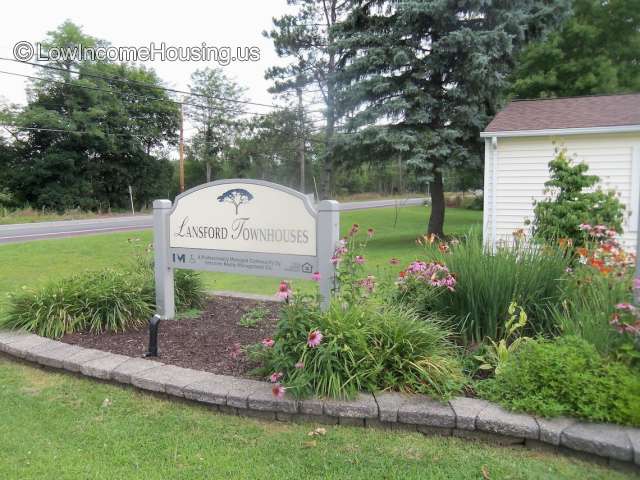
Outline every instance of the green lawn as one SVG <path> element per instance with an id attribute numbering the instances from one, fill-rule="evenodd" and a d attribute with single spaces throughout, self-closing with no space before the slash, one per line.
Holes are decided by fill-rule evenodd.
<path id="1" fill-rule="evenodd" d="M 301 479 L 322 478 L 379 479 L 383 478 L 414 479 L 483 479 L 483 472 L 491 479 L 623 479 L 623 474 L 565 457 L 518 448 L 504 448 L 452 438 L 425 437 L 417 433 L 389 432 L 351 427 L 327 427 L 326 436 L 308 436 L 317 425 L 268 422 L 219 414 L 204 407 L 166 400 L 133 390 L 80 378 L 69 374 L 48 372 L 0 357 L 0 409 L 2 416 L 0 431 L 0 479 L 171 479 Z"/>
<path id="2" fill-rule="evenodd" d="M 152 239 L 151 231 L 143 231 L 60 239 L 44 240 L 25 243 L 0 245 L 0 292 L 11 292 L 24 286 L 33 287 L 41 285 L 50 280 L 58 279 L 82 270 L 125 265 L 132 260 L 135 249 L 150 243 Z M 397 209 L 387 208 L 346 212 L 341 215 L 341 227 L 345 233 L 353 223 L 358 223 L 364 228 L 373 227 L 376 231 L 375 239 L 370 242 L 366 255 L 371 271 L 375 273 L 379 266 L 386 266 L 389 259 L 394 256 L 405 262 L 420 254 L 420 249 L 415 243 L 415 238 L 424 233 L 429 211 L 428 207 L 414 206 Z M 274 292 L 280 279 L 215 273 L 203 273 L 208 289 L 270 294 Z M 482 212 L 459 209 L 447 209 L 446 233 L 464 233 L 471 228 L 481 228 Z M 128 239 L 140 239 L 132 244 Z M 299 281 L 298 286 L 309 288 Z"/>

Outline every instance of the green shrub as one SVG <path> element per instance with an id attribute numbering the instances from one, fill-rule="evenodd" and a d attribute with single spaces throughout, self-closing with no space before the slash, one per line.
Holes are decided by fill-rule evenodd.
<path id="1" fill-rule="evenodd" d="M 78 331 L 119 331 L 144 325 L 155 310 L 155 292 L 153 271 L 148 261 L 137 261 L 137 267 L 130 270 L 118 271 L 108 269 L 92 272 L 84 272 L 56 282 L 51 283 L 39 289 L 22 291 L 10 296 L 8 312 L 0 321 L 0 326 L 12 329 L 23 329 L 46 337 L 57 338 L 67 333 Z M 200 276 L 196 272 L 177 270 L 175 277 L 176 304 L 179 309 L 199 308 L 204 304 L 205 294 Z"/>
<path id="2" fill-rule="evenodd" d="M 175 297 L 176 307 L 181 310 L 190 309 L 200 309 L 205 305 L 206 297 L 206 292 L 202 278 L 199 272 L 188 270 L 176 270 L 174 275 Z M 155 292 L 152 298 L 152 302 L 155 303 Z"/>
<path id="3" fill-rule="evenodd" d="M 586 192 L 582 190 L 593 188 L 597 184 L 599 177 L 592 175 L 587 175 L 588 166 L 583 163 L 572 165 L 563 149 L 549 164 L 551 179 L 544 183 L 548 190 L 556 194 L 553 198 L 538 202 L 534 207 L 535 218 L 533 224 L 533 231 L 534 235 L 544 241 L 552 243 L 561 238 L 571 239 L 576 247 L 582 244 L 584 236 L 579 227 L 580 224 L 603 225 L 621 232 L 624 207 L 614 192 L 605 192 L 600 189 Z"/>
<path id="4" fill-rule="evenodd" d="M 590 343 L 575 337 L 561 337 L 552 341 L 540 340 L 527 342 L 513 354 L 495 378 L 479 382 L 477 388 L 482 397 L 497 402 L 510 409 L 523 411 L 548 417 L 563 415 L 573 416 L 593 421 L 612 422 L 640 426 L 640 377 L 623 364 L 605 361 Z"/>
<path id="5" fill-rule="evenodd" d="M 321 312 L 313 302 L 298 300 L 283 308 L 274 338 L 274 347 L 260 346 L 253 348 L 253 357 L 262 360 L 265 366 L 259 373 L 266 376 L 275 374 L 274 380 L 281 380 L 295 396 L 315 395 L 334 397 L 353 397 L 359 391 L 393 390 L 422 393 L 445 397 L 459 390 L 465 381 L 454 348 L 448 339 L 448 332 L 438 322 L 425 322 L 409 309 L 391 306 L 374 306 L 368 302 L 350 305 L 334 302 L 326 312 Z M 323 336 L 320 345 L 313 347 L 307 345 L 311 332 L 320 332 Z"/>
<path id="6" fill-rule="evenodd" d="M 596 347 L 599 352 L 604 355 L 609 355 L 615 352 L 620 346 L 622 342 L 622 336 L 615 331 L 609 323 L 613 317 L 616 304 L 629 301 L 631 294 L 629 290 L 630 281 L 602 275 L 591 269 L 582 268 L 576 270 L 575 275 L 567 276 L 562 287 L 563 295 L 561 304 L 553 306 L 552 313 L 562 332 L 569 335 L 580 337 Z"/>
<path id="7" fill-rule="evenodd" d="M 549 307 L 559 303 L 561 292 L 559 286 L 570 260 L 560 248 L 543 248 L 521 242 L 499 247 L 493 253 L 487 252 L 479 235 L 472 233 L 457 244 L 444 252 L 437 248 L 428 247 L 426 256 L 443 264 L 456 276 L 455 291 L 435 291 L 428 285 L 407 295 L 399 295 L 399 301 L 416 309 L 423 315 L 427 316 L 436 313 L 453 318 L 453 327 L 466 343 L 482 341 L 485 337 L 500 338 L 504 336 L 504 319 L 507 315 L 508 306 L 514 301 L 528 312 L 529 320 L 527 333 L 547 333 L 556 331 L 555 321 Z"/>
<path id="8" fill-rule="evenodd" d="M 140 283 L 138 278 L 127 273 L 107 269 L 97 272 L 86 272 L 48 285 L 36 291 L 25 290 L 12 296 L 8 313 L 2 321 L 3 328 L 24 329 L 43 336 L 54 338 L 79 330 L 89 330 L 97 333 L 104 330 L 120 331 L 143 324 L 152 314 L 153 306 L 145 292 L 145 285 Z"/>

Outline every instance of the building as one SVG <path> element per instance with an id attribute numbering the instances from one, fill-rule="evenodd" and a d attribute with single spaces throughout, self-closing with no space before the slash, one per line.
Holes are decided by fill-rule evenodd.
<path id="1" fill-rule="evenodd" d="M 513 101 L 497 114 L 481 135 L 485 140 L 484 218 L 483 233 L 485 244 L 493 245 L 502 240 L 511 240 L 514 229 L 525 228 L 526 219 L 533 220 L 533 201 L 545 199 L 544 184 L 549 178 L 548 164 L 559 148 L 565 148 L 570 158 L 577 162 L 585 162 L 589 167 L 589 173 L 600 176 L 600 186 L 606 190 L 615 190 L 626 207 L 622 239 L 625 246 L 635 249 L 638 232 L 640 201 L 640 94 L 622 94 L 551 99 Z"/>

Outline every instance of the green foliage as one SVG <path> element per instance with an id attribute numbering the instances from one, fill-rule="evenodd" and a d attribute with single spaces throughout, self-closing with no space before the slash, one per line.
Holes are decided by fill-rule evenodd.
<path id="1" fill-rule="evenodd" d="M 409 309 L 391 306 L 375 306 L 368 302 L 346 306 L 339 302 L 333 302 L 327 312 L 321 312 L 315 303 L 303 299 L 294 302 L 284 308 L 274 336 L 275 344 L 272 348 L 260 346 L 253 349 L 253 356 L 264 361 L 263 375 L 282 372 L 282 381 L 295 396 L 317 395 L 335 397 L 353 397 L 360 391 L 394 390 L 429 394 L 439 397 L 446 397 L 460 390 L 464 380 L 454 347 L 449 341 L 446 329 L 434 320 L 424 321 Z M 310 332 L 320 331 L 324 337 L 318 346 L 312 347 L 307 344 Z"/>
<path id="2" fill-rule="evenodd" d="M 171 163 L 161 155 L 151 155 L 151 151 L 176 142 L 179 123 L 179 109 L 161 88 L 161 81 L 153 70 L 133 65 L 94 61 L 63 61 L 56 57 L 45 63 L 51 69 L 37 69 L 38 80 L 33 80 L 29 88 L 28 102 L 25 107 L 4 112 L 5 122 L 16 126 L 18 140 L 11 145 L 12 155 L 0 155 L 0 167 L 6 174 L 6 184 L 18 203 L 62 211 L 66 209 L 101 210 L 129 206 L 128 187 L 132 185 L 135 203 L 140 208 L 159 195 L 166 196 L 172 172 Z M 43 48 L 109 45 L 104 41 L 88 36 L 77 26 L 67 21 L 48 35 Z M 21 130 L 23 126 L 35 130 Z"/>
<path id="3" fill-rule="evenodd" d="M 560 248 L 541 248 L 521 242 L 500 246 L 492 253 L 486 251 L 478 234 L 472 232 L 457 245 L 451 245 L 447 253 L 431 246 L 427 247 L 426 256 L 446 265 L 456 278 L 455 292 L 433 293 L 428 285 L 399 298 L 402 302 L 417 309 L 423 316 L 435 312 L 452 318 L 454 330 L 460 334 L 465 343 L 482 341 L 485 337 L 502 338 L 505 334 L 503 320 L 508 314 L 508 306 L 514 301 L 529 313 L 528 332 L 551 333 L 556 330 L 555 321 L 549 310 L 550 306 L 559 303 L 561 292 L 559 286 L 570 260 Z"/>
<path id="4" fill-rule="evenodd" d="M 244 313 L 241 318 L 239 322 L 240 326 L 248 328 L 255 328 L 262 322 L 266 319 L 270 312 L 267 308 L 263 307 L 256 307 Z"/>
<path id="5" fill-rule="evenodd" d="M 636 426 L 640 425 L 640 377 L 626 366 L 605 360 L 592 345 L 581 339 L 569 336 L 558 338 L 552 341 L 538 340 L 525 343 L 507 362 L 495 378 L 479 382 L 476 388 L 484 398 L 498 402 L 510 409 L 519 410 L 548 417 L 562 415 L 578 417 L 593 421 L 612 422 Z"/>
<path id="6" fill-rule="evenodd" d="M 563 18 L 568 6 L 566 0 L 490 2 L 476 0 L 471 2 L 357 0 L 348 4 L 353 6 L 348 18 L 334 29 L 337 47 L 344 57 L 336 76 L 340 113 L 344 115 L 346 128 L 351 134 L 339 137 L 335 150 L 342 156 L 362 160 L 377 158 L 388 161 L 403 157 L 414 178 L 423 185 L 430 184 L 433 208 L 428 231 L 443 237 L 444 203 L 442 194 L 444 169 L 476 169 L 481 163 L 479 133 L 496 110 L 515 56 L 525 41 L 534 38 Z"/>
<path id="7" fill-rule="evenodd" d="M 571 239 L 576 246 L 583 245 L 584 235 L 579 228 L 580 224 L 605 225 L 621 233 L 624 206 L 619 200 L 614 192 L 605 192 L 598 188 L 594 191 L 583 191 L 596 185 L 599 180 L 597 176 L 586 174 L 588 167 L 584 162 L 573 166 L 568 158 L 565 150 L 561 150 L 549 164 L 551 179 L 544 183 L 548 190 L 555 194 L 553 198 L 536 203 L 534 210 L 535 216 L 533 227 L 533 233 L 537 238 L 551 243 L 561 239 Z"/>
<path id="8" fill-rule="evenodd" d="M 640 91 L 640 3 L 636 0 L 620 0 L 603 2 L 599 0 L 573 0 L 573 14 L 560 31 L 553 33 L 540 42 L 531 44 L 519 56 L 513 76 L 513 93 L 520 98 L 559 97 L 620 92 L 624 91 L 635 92 Z"/>
<path id="9" fill-rule="evenodd" d="M 552 307 L 552 313 L 561 331 L 565 334 L 582 338 L 592 345 L 603 355 L 612 355 L 621 346 L 622 338 L 609 324 L 615 312 L 615 305 L 629 300 L 630 295 L 628 279 L 622 279 L 603 275 L 592 269 L 580 268 L 572 275 L 567 276 L 562 283 L 562 302 Z"/>
<path id="10" fill-rule="evenodd" d="M 504 365 L 515 351 L 522 346 L 522 344 L 531 338 L 520 335 L 527 323 L 528 318 L 525 310 L 514 302 L 509 305 L 508 312 L 509 316 L 504 327 L 504 337 L 497 342 L 489 337 L 484 354 L 476 356 L 475 359 L 482 363 L 478 366 L 482 370 L 487 370 L 499 374 Z"/>
<path id="11" fill-rule="evenodd" d="M 67 333 L 78 331 L 120 331 L 144 325 L 155 310 L 155 296 L 153 271 L 146 257 L 140 257 L 135 262 L 136 268 L 117 271 L 109 268 L 97 271 L 84 272 L 56 282 L 52 282 L 39 289 L 31 290 L 26 289 L 11 296 L 8 313 L 0 320 L 0 326 L 12 329 L 23 329 L 46 337 L 57 338 Z M 199 274 L 195 272 L 178 270 L 175 276 L 175 290 L 177 307 L 181 309 L 199 308 L 203 306 L 205 298 L 204 288 Z"/>
<path id="12" fill-rule="evenodd" d="M 2 326 L 11 329 L 23 329 L 47 337 L 56 338 L 71 332 L 89 330 L 93 332 L 110 331 L 122 331 L 131 327 L 142 326 L 152 313 L 153 305 L 145 294 L 145 285 L 139 283 L 139 278 L 123 272 L 107 269 L 97 272 L 88 272 L 76 275 L 34 291 L 25 290 L 12 296 L 10 310 L 6 317 L 2 319 Z"/>

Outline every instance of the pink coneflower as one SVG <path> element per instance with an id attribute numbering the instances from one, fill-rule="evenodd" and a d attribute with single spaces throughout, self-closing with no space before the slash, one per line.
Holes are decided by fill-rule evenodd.
<path id="1" fill-rule="evenodd" d="M 280 298 L 284 300 L 288 300 L 292 294 L 292 290 L 290 288 L 289 284 L 285 281 L 281 281 L 278 291 L 276 294 L 277 297 Z"/>
<path id="2" fill-rule="evenodd" d="M 331 257 L 330 262 L 335 265 L 339 264 L 339 263 L 341 260 L 341 258 L 335 255 Z"/>
<path id="3" fill-rule="evenodd" d="M 592 229 L 591 225 L 589 224 L 583 223 L 579 225 L 579 229 L 583 231 L 587 231 Z"/>
<path id="4" fill-rule="evenodd" d="M 360 280 L 360 285 L 364 288 L 370 293 L 372 293 L 375 287 L 375 277 L 371 275 L 369 275 L 364 279 Z"/>
<path id="5" fill-rule="evenodd" d="M 274 346 L 275 342 L 272 338 L 269 337 L 262 340 L 261 343 L 264 347 L 270 348 Z"/>
<path id="6" fill-rule="evenodd" d="M 636 289 L 640 290 L 640 277 L 636 277 L 634 280 L 634 289 Z"/>
<path id="7" fill-rule="evenodd" d="M 375 233 L 373 228 L 368 228 L 367 232 L 368 238 L 372 238 L 374 236 L 374 232 Z"/>
<path id="8" fill-rule="evenodd" d="M 359 230 L 359 225 L 356 223 L 354 223 L 351 228 L 349 234 L 349 236 L 352 236 L 356 234 Z"/>
<path id="9" fill-rule="evenodd" d="M 321 274 L 318 272 L 314 272 L 312 275 L 312 280 L 318 282 L 319 282 L 321 278 Z"/>
<path id="10" fill-rule="evenodd" d="M 632 305 L 628 303 L 619 303 L 615 305 L 615 308 L 619 310 L 627 311 L 631 312 L 635 310 L 635 307 Z"/>
<path id="11" fill-rule="evenodd" d="M 276 383 L 284 376 L 283 372 L 275 372 L 270 375 L 269 379 L 271 383 Z"/>
<path id="12" fill-rule="evenodd" d="M 283 398 L 285 394 L 286 388 L 281 385 L 282 384 L 276 383 L 272 388 L 272 394 L 277 398 Z"/>
<path id="13" fill-rule="evenodd" d="M 365 260 L 363 256 L 359 255 L 358 254 L 355 258 L 355 263 L 360 264 L 364 264 L 365 262 Z"/>
<path id="14" fill-rule="evenodd" d="M 302 362 L 298 362 L 293 366 L 297 369 L 303 369 L 304 367 L 304 363 Z"/>
<path id="15" fill-rule="evenodd" d="M 400 262 L 400 260 L 394 257 L 389 260 L 389 264 L 394 265 L 398 265 Z"/>
<path id="16" fill-rule="evenodd" d="M 309 333 L 308 337 L 307 344 L 309 347 L 314 348 L 318 346 L 322 341 L 323 337 L 323 334 L 318 330 L 314 330 Z"/>

